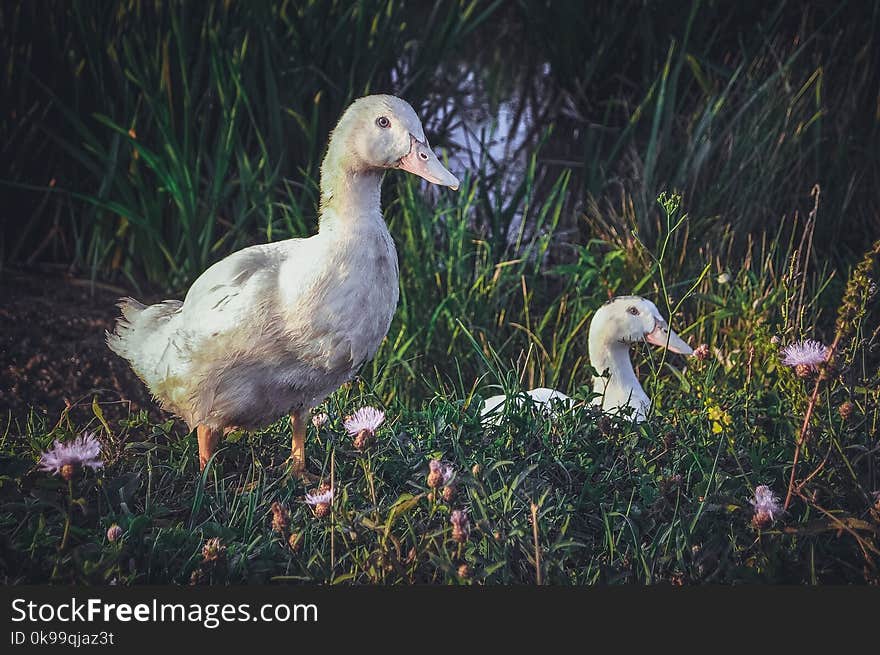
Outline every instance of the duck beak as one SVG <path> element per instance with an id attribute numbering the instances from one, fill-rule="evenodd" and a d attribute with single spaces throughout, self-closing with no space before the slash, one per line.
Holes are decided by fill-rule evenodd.
<path id="1" fill-rule="evenodd" d="M 673 331 L 664 324 L 656 321 L 654 330 L 644 337 L 651 344 L 665 348 L 675 353 L 685 355 L 690 355 L 694 353 L 691 347 Z"/>
<path id="2" fill-rule="evenodd" d="M 459 189 L 459 180 L 443 166 L 427 143 L 421 142 L 411 135 L 411 148 L 409 153 L 398 161 L 398 167 L 423 178 L 431 183 L 449 187 L 454 190 Z"/>

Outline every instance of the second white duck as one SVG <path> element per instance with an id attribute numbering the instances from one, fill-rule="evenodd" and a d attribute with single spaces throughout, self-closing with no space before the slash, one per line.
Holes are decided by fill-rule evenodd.
<path id="1" fill-rule="evenodd" d="M 598 405 L 606 412 L 614 414 L 631 407 L 631 418 L 638 423 L 644 421 L 650 409 L 651 402 L 638 380 L 630 360 L 629 349 L 632 344 L 644 341 L 683 355 L 691 355 L 694 350 L 671 329 L 653 302 L 638 296 L 617 296 L 598 309 L 590 324 L 589 333 L 589 352 L 591 365 L 600 374 L 593 377 L 594 405 Z M 535 388 L 525 393 L 544 412 L 551 412 L 554 405 L 571 408 L 573 400 L 559 391 L 545 388 Z M 481 410 L 484 423 L 498 423 L 506 398 L 503 394 L 487 398 Z M 521 405 L 525 397 L 521 394 L 516 397 L 517 404 Z"/>

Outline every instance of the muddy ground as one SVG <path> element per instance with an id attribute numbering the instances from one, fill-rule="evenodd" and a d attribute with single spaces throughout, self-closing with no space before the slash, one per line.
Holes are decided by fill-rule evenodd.
<path id="1" fill-rule="evenodd" d="M 57 422 L 65 408 L 70 407 L 71 417 L 77 421 L 90 418 L 93 399 L 97 398 L 107 421 L 117 420 L 144 408 L 158 419 L 170 418 L 152 402 L 148 391 L 124 361 L 108 349 L 105 343 L 105 330 L 111 329 L 118 313 L 115 303 L 125 290 L 91 286 L 88 281 L 61 275 L 7 270 L 0 273 L 0 415 L 5 425 L 11 416 L 13 423 L 26 420 L 31 411 L 43 414 L 50 423 Z"/>

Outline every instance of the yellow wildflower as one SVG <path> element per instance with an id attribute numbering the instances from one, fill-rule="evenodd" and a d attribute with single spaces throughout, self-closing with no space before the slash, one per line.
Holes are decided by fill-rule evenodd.
<path id="1" fill-rule="evenodd" d="M 713 434 L 719 434 L 732 425 L 732 418 L 728 412 L 722 409 L 710 399 L 707 399 L 706 406 L 708 417 L 711 423 L 711 427 Z"/>

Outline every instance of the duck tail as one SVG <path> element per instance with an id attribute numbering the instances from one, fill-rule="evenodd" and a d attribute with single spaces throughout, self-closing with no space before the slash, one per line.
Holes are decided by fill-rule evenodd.
<path id="1" fill-rule="evenodd" d="M 144 380 L 145 369 L 150 365 L 139 354 L 145 354 L 149 349 L 145 347 L 152 337 L 156 337 L 160 327 L 170 318 L 179 312 L 182 305 L 180 301 L 168 300 L 148 307 L 131 297 L 120 298 L 117 304 L 123 314 L 117 320 L 114 330 L 105 332 L 106 342 L 111 350 L 128 361 L 137 374 Z"/>
<path id="2" fill-rule="evenodd" d="M 106 343 L 111 350 L 122 357 L 130 360 L 130 354 L 129 341 L 138 322 L 138 318 L 147 307 L 132 297 L 119 298 L 116 306 L 121 310 L 122 316 L 118 318 L 113 331 L 105 331 Z"/>

